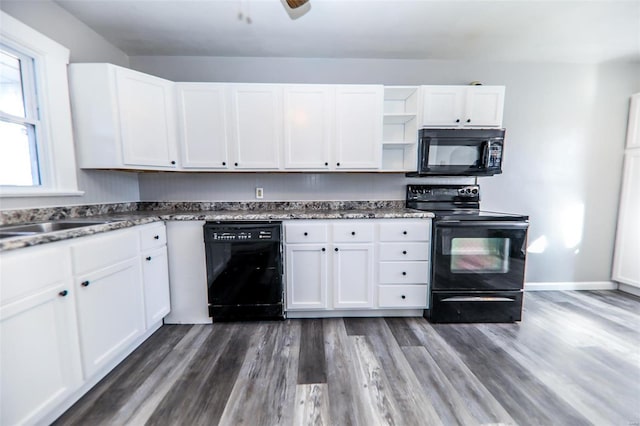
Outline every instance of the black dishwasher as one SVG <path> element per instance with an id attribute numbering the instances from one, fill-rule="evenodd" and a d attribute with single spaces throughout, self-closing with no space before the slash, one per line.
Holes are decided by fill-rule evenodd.
<path id="1" fill-rule="evenodd" d="M 204 236 L 206 255 L 209 315 L 215 321 L 256 320 L 263 319 L 284 320 L 284 300 L 281 239 L 281 222 L 207 222 L 204 226 Z"/>

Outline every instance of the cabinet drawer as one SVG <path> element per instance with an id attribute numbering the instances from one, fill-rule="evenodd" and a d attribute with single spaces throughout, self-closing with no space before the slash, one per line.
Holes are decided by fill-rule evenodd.
<path id="1" fill-rule="evenodd" d="M 429 263 L 425 261 L 421 262 L 380 262 L 379 279 L 380 284 L 425 284 L 429 282 Z"/>
<path id="2" fill-rule="evenodd" d="M 0 305 L 45 288 L 51 285 L 66 281 L 71 278 L 71 264 L 67 245 L 63 243 L 52 243 L 45 246 L 20 249 L 0 255 Z"/>
<path id="3" fill-rule="evenodd" d="M 138 231 L 134 228 L 124 230 L 105 234 L 98 236 L 86 237 L 86 241 L 79 242 L 71 246 L 74 270 L 74 274 L 78 275 L 103 268 L 137 256 L 138 254 Z"/>
<path id="4" fill-rule="evenodd" d="M 306 221 L 305 222 L 295 223 L 285 223 L 285 242 L 290 243 L 324 243 L 328 241 L 328 228 L 327 224 L 317 223 L 313 223 Z"/>
<path id="5" fill-rule="evenodd" d="M 428 296 L 427 294 L 428 286 L 424 285 L 393 285 L 389 286 L 385 285 L 378 286 L 378 304 L 380 308 L 428 308 Z"/>
<path id="6" fill-rule="evenodd" d="M 380 241 L 429 241 L 431 231 L 430 224 L 430 220 L 423 219 L 421 220 L 417 220 L 407 221 L 403 220 L 384 222 L 380 224 Z"/>
<path id="7" fill-rule="evenodd" d="M 379 245 L 380 261 L 425 261 L 429 259 L 430 253 L 430 245 L 427 241 L 423 243 L 407 242 L 401 243 L 382 243 Z"/>
<path id="8" fill-rule="evenodd" d="M 374 225 L 370 222 L 355 221 L 349 220 L 345 220 L 338 223 L 334 223 L 333 228 L 333 238 L 334 242 L 342 243 L 347 242 L 371 242 L 374 238 Z"/>
<path id="9" fill-rule="evenodd" d="M 141 250 L 143 251 L 160 247 L 166 244 L 166 231 L 164 223 L 160 222 L 161 223 L 156 223 L 142 226 L 139 232 L 141 245 Z"/>

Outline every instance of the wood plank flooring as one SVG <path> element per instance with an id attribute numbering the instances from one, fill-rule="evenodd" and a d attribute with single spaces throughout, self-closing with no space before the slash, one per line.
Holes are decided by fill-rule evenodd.
<path id="1" fill-rule="evenodd" d="M 188 326 L 170 325 L 164 326 L 55 422 L 59 425 L 490 425 L 640 425 L 640 298 L 615 291 L 527 292 L 522 323 L 512 324 L 431 324 L 422 318 L 343 318 L 234 323 Z"/>

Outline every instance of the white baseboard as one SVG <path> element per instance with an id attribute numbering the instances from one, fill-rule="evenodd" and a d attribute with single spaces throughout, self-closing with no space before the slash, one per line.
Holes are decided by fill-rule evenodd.
<path id="1" fill-rule="evenodd" d="M 596 281 L 592 282 L 526 282 L 524 286 L 524 291 L 537 291 L 560 290 L 613 290 L 618 289 L 618 285 L 611 281 Z"/>
<path id="2" fill-rule="evenodd" d="M 620 283 L 618 285 L 618 289 L 621 291 L 632 294 L 638 296 L 640 296 L 640 288 L 631 285 Z"/>

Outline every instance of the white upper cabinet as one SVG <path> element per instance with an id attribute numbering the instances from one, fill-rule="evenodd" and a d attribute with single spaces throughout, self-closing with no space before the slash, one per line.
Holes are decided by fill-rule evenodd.
<path id="1" fill-rule="evenodd" d="M 333 98 L 331 87 L 324 85 L 293 85 L 284 87 L 284 167 L 288 169 L 313 170 L 325 170 L 330 168 L 330 146 L 333 127 L 333 109 L 331 103 Z"/>
<path id="2" fill-rule="evenodd" d="M 179 140 L 181 155 L 181 164 L 184 169 L 228 169 L 230 165 L 229 158 L 228 124 L 227 115 L 228 104 L 227 93 L 228 85 L 213 83 L 176 83 L 178 114 Z"/>
<path id="3" fill-rule="evenodd" d="M 79 162 L 80 168 L 119 168 L 159 170 L 176 168 L 177 156 L 175 102 L 172 82 L 142 73 L 108 64 L 70 64 L 69 69 L 71 103 L 73 115 L 76 141 L 78 148 Z"/>
<path id="4" fill-rule="evenodd" d="M 422 127 L 438 127 L 445 128 L 468 127 L 502 127 L 505 86 L 422 86 L 423 94 Z"/>
<path id="5" fill-rule="evenodd" d="M 263 84 L 235 84 L 230 86 L 231 100 L 231 133 L 235 151 L 234 168 L 238 169 L 261 170 L 276 170 L 280 168 L 280 148 L 282 144 L 282 86 Z"/>
<path id="6" fill-rule="evenodd" d="M 335 85 L 335 101 L 336 127 L 335 131 L 333 164 L 336 170 L 374 170 L 381 169 L 383 100 L 384 99 L 383 86 L 379 85 Z"/>

